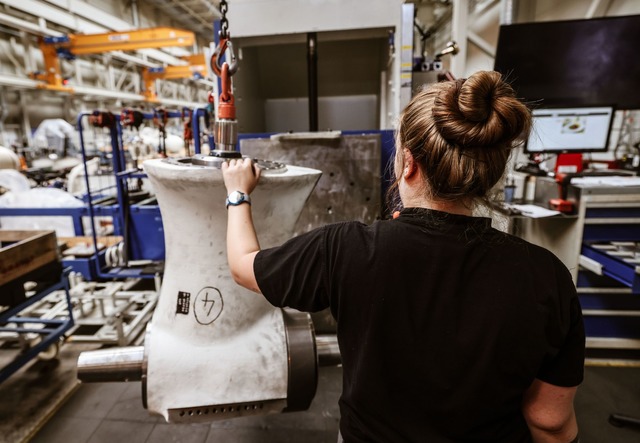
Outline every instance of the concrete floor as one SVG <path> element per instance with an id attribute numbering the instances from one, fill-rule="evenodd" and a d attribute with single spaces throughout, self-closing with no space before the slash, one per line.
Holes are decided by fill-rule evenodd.
<path id="1" fill-rule="evenodd" d="M 341 388 L 341 368 L 321 368 L 317 395 L 309 411 L 263 417 L 244 418 L 208 424 L 186 425 L 167 425 L 163 419 L 149 416 L 141 404 L 140 383 L 85 384 L 80 387 L 33 439 L 32 443 L 104 443 L 108 442 L 147 443 L 181 442 L 188 443 L 207 443 L 222 442 L 245 443 L 335 443 L 339 417 L 337 402 Z M 583 443 L 640 443 L 640 429 L 614 427 L 608 423 L 608 417 L 611 412 L 625 413 L 640 417 L 640 367 L 587 367 L 585 381 L 578 393 L 576 406 Z"/>
<path id="2" fill-rule="evenodd" d="M 336 443 L 338 431 L 339 411 L 337 404 L 341 389 L 341 368 L 337 367 L 321 368 L 317 393 L 309 411 L 258 417 L 249 417 L 205 424 L 166 424 L 163 418 L 149 415 L 141 403 L 141 386 L 140 382 L 128 383 L 83 384 L 31 441 L 35 443 L 145 443 L 167 443 L 172 442 L 195 443 L 233 442 L 238 443 Z"/>

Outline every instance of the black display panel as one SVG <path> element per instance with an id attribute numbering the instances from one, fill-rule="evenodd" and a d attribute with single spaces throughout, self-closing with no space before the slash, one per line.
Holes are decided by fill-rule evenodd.
<path id="1" fill-rule="evenodd" d="M 640 103 L 640 15 L 581 20 L 526 23 L 501 26 L 496 54 L 494 69 L 502 73 L 515 88 L 519 97 L 542 106 L 592 106 L 613 105 L 618 109 L 640 109 Z"/>

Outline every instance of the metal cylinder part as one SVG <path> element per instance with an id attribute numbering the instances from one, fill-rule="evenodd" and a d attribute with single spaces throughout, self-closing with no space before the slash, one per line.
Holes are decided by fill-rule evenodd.
<path id="1" fill-rule="evenodd" d="M 92 351 L 86 351 L 81 353 L 78 359 L 77 368 L 78 378 L 83 382 L 110 382 L 141 381 L 143 373 L 144 346 L 137 346 L 133 347 L 127 347 L 111 348 Z"/>
<path id="2" fill-rule="evenodd" d="M 238 139 L 237 121 L 229 119 L 220 119 L 215 122 L 214 130 L 215 134 L 215 144 L 217 150 L 228 151 L 232 151 L 236 150 L 236 146 Z"/>
<path id="3" fill-rule="evenodd" d="M 288 360 L 287 406 L 284 412 L 302 411 L 308 409 L 315 394 L 317 386 L 317 358 L 314 340 L 313 324 L 309 314 L 289 309 L 284 309 L 283 314 L 287 344 Z"/>
<path id="4" fill-rule="evenodd" d="M 285 317 L 289 355 L 289 373 L 291 382 L 288 387 L 289 404 L 286 411 L 304 410 L 309 407 L 308 401 L 313 398 L 315 391 L 315 378 L 317 377 L 316 358 L 319 366 L 333 366 L 341 364 L 341 358 L 337 340 L 337 336 L 328 334 L 313 336 L 313 327 L 308 315 L 290 310 L 286 310 Z M 143 379 L 145 346 L 135 346 L 133 347 L 120 347 L 82 352 L 78 358 L 77 371 L 79 380 L 86 383 L 97 382 L 115 382 L 138 381 Z"/>
<path id="5" fill-rule="evenodd" d="M 336 366 L 342 363 L 337 337 L 336 335 L 317 335 L 315 338 L 315 342 L 316 352 L 318 356 L 318 362 L 319 366 Z"/>

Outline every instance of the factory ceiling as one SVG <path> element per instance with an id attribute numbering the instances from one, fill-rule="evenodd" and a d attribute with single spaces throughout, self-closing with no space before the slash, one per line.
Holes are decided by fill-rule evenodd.
<path id="1" fill-rule="evenodd" d="M 213 22 L 221 17 L 219 10 L 219 1 L 203 0 L 147 0 L 148 3 L 154 5 L 162 12 L 169 15 L 182 26 L 192 31 L 207 40 L 213 40 Z"/>

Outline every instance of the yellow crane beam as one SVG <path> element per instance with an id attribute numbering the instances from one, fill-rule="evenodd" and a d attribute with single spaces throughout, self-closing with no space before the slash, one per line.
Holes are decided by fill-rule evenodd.
<path id="1" fill-rule="evenodd" d="M 173 66 L 169 66 L 162 68 L 144 68 L 142 74 L 144 89 L 143 94 L 148 101 L 158 102 L 156 90 L 156 80 L 161 79 L 165 80 L 169 79 L 192 78 L 204 78 L 207 74 L 207 68 L 204 54 L 197 54 L 181 58 L 187 62 L 187 65 Z"/>
<path id="2" fill-rule="evenodd" d="M 195 36 L 193 32 L 167 27 L 157 27 L 130 31 L 85 35 L 81 34 L 73 35 L 69 35 L 69 40 L 68 47 L 72 54 L 77 55 L 93 54 L 119 50 L 134 50 L 148 48 L 155 48 L 175 46 L 192 46 L 195 42 Z"/>
<path id="3" fill-rule="evenodd" d="M 31 74 L 32 78 L 42 81 L 42 88 L 68 92 L 72 92 L 72 89 L 64 85 L 60 63 L 60 57 L 72 59 L 77 55 L 95 54 L 120 50 L 133 50 L 149 48 L 157 48 L 175 46 L 192 46 L 195 41 L 195 33 L 171 27 L 157 27 L 152 28 L 136 30 L 95 34 L 71 34 L 61 37 L 44 37 L 39 40 L 39 45 L 44 57 L 45 71 Z"/>

